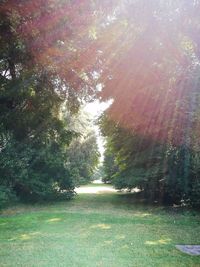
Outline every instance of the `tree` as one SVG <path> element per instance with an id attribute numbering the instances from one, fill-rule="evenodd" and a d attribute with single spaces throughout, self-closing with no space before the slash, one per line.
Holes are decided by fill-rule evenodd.
<path id="1" fill-rule="evenodd" d="M 0 182 L 3 196 L 7 194 L 5 189 L 16 193 L 20 198 L 33 199 L 43 199 L 51 197 L 59 192 L 64 190 L 72 195 L 75 184 L 66 166 L 67 147 L 76 134 L 66 124 L 62 110 L 64 105 L 73 113 L 77 112 L 82 100 L 91 100 L 95 93 L 95 89 L 91 72 L 93 64 L 92 55 L 87 57 L 88 48 L 92 45 L 93 39 L 90 35 L 91 25 L 94 20 L 92 2 L 66 1 L 44 0 L 29 1 L 19 0 L 15 1 L 9 0 L 3 0 L 0 5 L 0 130 Z"/>
<path id="2" fill-rule="evenodd" d="M 105 31 L 111 35 L 110 39 L 105 39 L 102 33 L 102 59 L 105 63 L 102 72 L 102 82 L 105 84 L 100 96 L 104 99 L 113 98 L 113 103 L 107 113 L 108 123 L 102 125 L 102 130 L 107 137 L 110 150 L 114 155 L 114 160 L 119 168 L 113 179 L 116 186 L 127 187 L 131 188 L 137 186 L 148 193 L 151 199 L 160 199 L 170 202 L 191 201 L 194 190 L 199 195 L 199 183 L 197 165 L 199 154 L 199 129 L 199 79 L 199 42 L 198 38 L 200 22 L 198 12 L 200 5 L 199 1 L 147 1 L 124 1 L 109 26 Z"/>
<path id="3" fill-rule="evenodd" d="M 114 179 L 114 175 L 117 173 L 118 169 L 117 165 L 115 161 L 115 151 L 112 151 L 112 147 L 113 146 L 109 145 L 109 140 L 108 138 L 104 154 L 104 158 L 103 165 L 104 174 L 103 179 L 102 179 L 104 183 L 112 183 L 113 179 Z"/>
<path id="4" fill-rule="evenodd" d="M 92 181 L 93 175 L 96 168 L 99 162 L 99 155 L 98 146 L 97 146 L 95 133 L 91 132 L 86 136 L 75 140 L 74 140 L 69 147 L 68 152 L 68 158 L 67 162 L 69 171 L 74 179 L 76 185 L 86 184 Z"/>
<path id="5" fill-rule="evenodd" d="M 105 175 L 104 167 L 102 163 L 100 163 L 94 173 L 92 179 L 93 181 L 98 180 L 105 182 L 107 181 L 104 181 Z"/>
<path id="6" fill-rule="evenodd" d="M 190 204 L 194 206 L 199 206 L 199 153 L 194 150 L 188 150 L 184 145 L 178 146 L 173 146 L 164 142 L 160 142 L 137 134 L 137 132 L 131 131 L 119 126 L 104 115 L 100 123 L 102 132 L 105 138 L 107 138 L 107 148 L 104 163 L 105 177 L 118 189 L 131 189 L 136 188 L 140 189 L 144 197 L 151 201 L 157 201 L 169 204 L 173 203 L 180 204 L 182 200 L 186 204 Z"/>
<path id="7" fill-rule="evenodd" d="M 69 172 L 73 178 L 76 185 L 77 186 L 91 182 L 94 173 L 99 163 L 99 158 L 100 156 L 97 143 L 97 139 L 95 131 L 93 129 L 93 120 L 91 115 L 85 111 L 83 107 L 81 107 L 78 113 L 77 113 L 72 116 L 68 111 L 65 118 L 67 122 L 69 129 L 76 132 L 77 136 L 72 141 L 67 149 L 67 156 L 66 160 L 67 168 Z"/>

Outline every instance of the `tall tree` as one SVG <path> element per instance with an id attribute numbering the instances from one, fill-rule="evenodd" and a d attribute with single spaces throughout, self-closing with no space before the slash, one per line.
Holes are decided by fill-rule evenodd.
<path id="1" fill-rule="evenodd" d="M 137 186 L 148 189 L 150 196 L 152 191 L 157 192 L 165 191 L 172 201 L 181 200 L 191 200 L 192 192 L 200 193 L 193 188 L 199 188 L 198 169 L 195 165 L 198 161 L 199 153 L 198 137 L 199 133 L 198 128 L 200 119 L 199 115 L 199 55 L 199 38 L 200 22 L 199 17 L 200 1 L 141 1 L 122 1 L 120 7 L 111 20 L 110 26 L 104 30 L 112 37 L 105 39 L 102 34 L 102 60 L 105 64 L 101 76 L 104 88 L 101 93 L 103 99 L 113 98 L 113 103 L 107 113 L 109 124 L 113 121 L 112 130 L 103 124 L 103 132 L 106 128 L 109 145 L 114 153 L 115 160 L 118 164 L 120 172 L 114 177 L 125 187 Z"/>
<path id="2" fill-rule="evenodd" d="M 74 136 L 74 132 L 68 128 L 62 114 L 62 110 L 64 105 L 73 113 L 77 111 L 81 102 L 92 98 L 96 92 L 92 74 L 94 59 L 91 51 L 94 37 L 91 33 L 96 19 L 94 13 L 96 6 L 90 1 L 70 1 L 40 0 L 32 1 L 16 0 L 3 0 L 0 4 L 0 178 L 0 184 L 3 190 L 7 187 L 16 192 L 21 197 L 32 198 L 46 198 L 54 192 L 58 192 L 57 188 L 73 192 L 74 184 L 66 167 L 66 148 Z M 90 54 L 87 52 L 90 47 Z"/>
<path id="3" fill-rule="evenodd" d="M 93 129 L 93 120 L 90 114 L 86 112 L 81 108 L 78 113 L 74 115 L 69 117 L 69 112 L 66 117 L 68 124 L 69 129 L 75 131 L 77 135 L 72 141 L 67 149 L 67 153 L 66 160 L 67 168 L 70 174 L 73 178 L 76 185 L 85 184 L 91 182 L 94 173 L 99 163 L 99 159 L 100 155 L 97 143 L 97 137 L 95 132 Z"/>

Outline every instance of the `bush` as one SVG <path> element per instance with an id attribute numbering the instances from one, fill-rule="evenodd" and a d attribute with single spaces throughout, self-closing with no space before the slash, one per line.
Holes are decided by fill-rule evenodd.
<path id="1" fill-rule="evenodd" d="M 11 203 L 12 202 L 17 200 L 16 196 L 13 191 L 9 188 L 8 188 L 5 186 L 0 186 L 0 209 L 4 208 L 5 207 Z"/>
<path id="2" fill-rule="evenodd" d="M 25 201 L 30 201 L 32 202 L 52 199 L 54 195 L 57 200 L 59 191 L 55 186 L 56 183 L 59 189 L 72 193 L 68 194 L 67 199 L 69 198 L 69 195 L 73 194 L 74 184 L 64 164 L 65 162 L 65 155 L 61 147 L 56 148 L 51 143 L 47 145 L 27 144 L 18 142 L 15 140 L 11 140 L 1 152 L 0 165 L 0 186 L 2 186 L 2 194 L 1 192 L 2 203 L 9 202 L 9 201 L 12 190 L 20 200 Z"/>

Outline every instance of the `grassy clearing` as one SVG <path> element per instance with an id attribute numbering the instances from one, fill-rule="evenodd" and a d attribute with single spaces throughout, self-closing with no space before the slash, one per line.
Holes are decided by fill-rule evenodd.
<path id="1" fill-rule="evenodd" d="M 148 206 L 135 201 L 130 194 L 109 193 L 101 194 L 81 194 L 71 201 L 53 204 L 39 205 L 30 206 L 22 205 L 5 210 L 0 217 L 0 266 L 55 266 L 86 267 L 104 266 L 107 267 L 146 267 L 161 266 L 163 267 L 200 266 L 200 257 L 196 257 L 183 254 L 175 249 L 175 244 L 200 244 L 200 214 L 195 212 L 176 212 L 158 207 Z"/>

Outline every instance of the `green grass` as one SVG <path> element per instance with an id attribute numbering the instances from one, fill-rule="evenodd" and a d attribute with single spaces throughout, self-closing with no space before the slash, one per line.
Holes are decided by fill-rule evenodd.
<path id="1" fill-rule="evenodd" d="M 200 266 L 200 257 L 187 255 L 180 252 L 175 248 L 175 244 L 200 244 L 200 214 L 196 212 L 176 212 L 172 209 L 166 209 L 159 207 L 147 205 L 137 202 L 133 199 L 131 194 L 106 193 L 104 194 L 81 194 L 71 201 L 53 204 L 33 205 L 21 205 L 4 210 L 0 218 L 0 266 L 41 266 L 52 267 L 50 266 L 89 267 L 101 266 L 110 267 L 149 267 L 158 266 L 163 267 Z"/>

